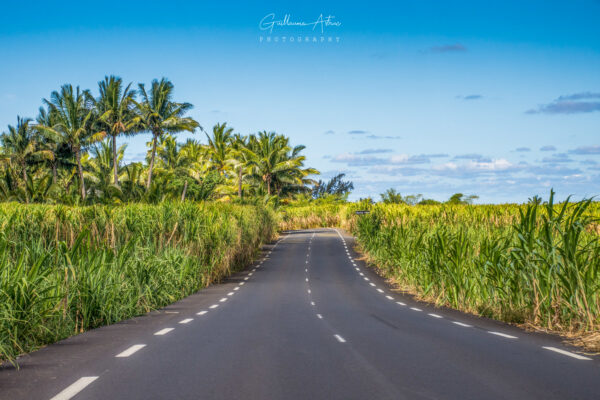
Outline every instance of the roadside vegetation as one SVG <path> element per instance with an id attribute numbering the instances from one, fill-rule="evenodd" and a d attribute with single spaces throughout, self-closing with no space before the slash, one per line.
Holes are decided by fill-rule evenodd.
<path id="1" fill-rule="evenodd" d="M 434 204 L 405 201 L 398 193 L 389 191 L 382 195 L 384 201 L 375 204 L 369 199 L 347 204 L 331 201 L 327 203 L 297 204 L 286 208 L 280 224 L 282 229 L 334 226 L 344 227 L 357 237 L 359 246 L 369 261 L 400 290 L 436 304 L 533 328 L 563 334 L 591 350 L 600 351 L 600 206 L 591 200 L 555 203 L 553 191 L 545 202 L 537 196 L 524 205 L 470 205 L 474 197 L 455 194 L 447 202 Z M 356 210 L 370 210 L 367 215 L 355 215 Z"/>

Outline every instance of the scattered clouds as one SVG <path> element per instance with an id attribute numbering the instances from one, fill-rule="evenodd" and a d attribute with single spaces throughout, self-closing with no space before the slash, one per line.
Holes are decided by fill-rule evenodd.
<path id="1" fill-rule="evenodd" d="M 348 134 L 353 135 L 363 135 L 368 133 L 367 131 L 363 130 L 352 130 L 348 131 Z"/>
<path id="2" fill-rule="evenodd" d="M 545 152 L 551 151 L 555 151 L 557 150 L 555 146 L 551 145 L 544 145 L 546 146 L 542 146 L 539 150 Z"/>
<path id="3" fill-rule="evenodd" d="M 332 130 L 328 130 L 324 132 L 324 135 L 331 135 L 336 133 Z"/>
<path id="4" fill-rule="evenodd" d="M 483 96 L 479 94 L 470 94 L 472 95 L 461 96 L 463 95 L 456 96 L 456 98 L 466 100 L 478 100 L 483 98 Z"/>
<path id="5" fill-rule="evenodd" d="M 368 139 L 372 139 L 376 140 L 381 139 L 390 139 L 394 140 L 401 139 L 401 137 L 399 136 L 390 136 L 392 135 L 385 136 L 373 135 L 369 135 L 365 137 Z"/>
<path id="6" fill-rule="evenodd" d="M 359 154 L 377 154 L 386 153 L 390 153 L 393 151 L 390 149 L 366 149 L 356 153 Z"/>
<path id="7" fill-rule="evenodd" d="M 442 158 L 449 157 L 449 155 L 445 153 L 435 153 L 433 154 L 426 154 L 422 155 L 425 156 L 429 158 Z"/>
<path id="8" fill-rule="evenodd" d="M 568 154 L 564 153 L 558 153 L 554 154 L 550 157 L 544 157 L 542 160 L 543 163 L 559 163 L 572 162 L 573 160 L 569 158 Z"/>
<path id="9" fill-rule="evenodd" d="M 460 52 L 466 52 L 467 48 L 463 45 L 459 43 L 454 43 L 456 44 L 449 44 L 441 45 L 430 47 L 429 51 L 433 53 L 439 53 Z"/>
<path id="10" fill-rule="evenodd" d="M 532 150 L 528 147 L 520 147 L 515 149 L 516 152 L 529 152 Z"/>
<path id="11" fill-rule="evenodd" d="M 596 155 L 600 154 L 600 146 L 582 146 L 572 150 L 569 150 L 568 153 L 578 155 Z"/>
<path id="12" fill-rule="evenodd" d="M 331 158 L 332 163 L 333 162 L 345 163 L 349 166 L 365 166 L 378 165 L 387 163 L 387 160 L 385 159 L 373 156 L 363 156 L 351 153 L 342 153 L 344 154 L 339 154 Z"/>
<path id="13" fill-rule="evenodd" d="M 457 155 L 453 158 L 456 160 L 460 160 L 462 159 L 467 160 L 471 160 L 481 162 L 489 162 L 492 160 L 489 158 L 477 153 L 470 153 L 468 154 Z"/>
<path id="14" fill-rule="evenodd" d="M 596 111 L 600 111 L 600 100 L 594 101 L 581 101 L 584 100 L 589 100 L 600 99 L 600 93 L 584 92 L 567 95 L 562 95 L 550 103 L 539 105 L 536 109 L 531 109 L 526 111 L 527 114 L 566 114 L 587 113 Z"/>

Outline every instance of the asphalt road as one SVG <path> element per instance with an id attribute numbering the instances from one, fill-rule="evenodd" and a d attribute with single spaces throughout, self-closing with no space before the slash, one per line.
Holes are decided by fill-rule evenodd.
<path id="1" fill-rule="evenodd" d="M 274 245 L 268 246 L 262 258 L 243 272 L 159 311 L 75 336 L 21 358 L 19 371 L 7 365 L 0 368 L 0 399 L 303 399 L 600 399 L 600 361 L 597 357 L 583 356 L 553 336 L 529 333 L 508 325 L 451 310 L 437 309 L 396 293 L 360 261 L 352 249 L 353 239 L 335 230 L 322 229 L 288 232 Z"/>

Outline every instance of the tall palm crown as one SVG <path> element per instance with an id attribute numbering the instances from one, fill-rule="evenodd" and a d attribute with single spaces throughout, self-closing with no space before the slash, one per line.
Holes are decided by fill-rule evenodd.
<path id="1" fill-rule="evenodd" d="M 136 92 L 131 89 L 131 82 L 124 89 L 121 77 L 111 76 L 98 83 L 100 96 L 96 99 L 91 98 L 96 110 L 100 127 L 110 135 L 112 140 L 112 162 L 113 184 L 118 185 L 117 145 L 116 142 L 117 136 L 124 134 L 133 133 L 136 127 L 139 122 L 139 118 L 136 113 L 134 100 Z"/>
<path id="2" fill-rule="evenodd" d="M 213 128 L 213 133 L 212 137 L 206 134 L 208 141 L 207 151 L 210 161 L 211 166 L 219 172 L 219 174 L 223 175 L 228 164 L 231 158 L 231 152 L 232 148 L 231 146 L 233 138 L 233 128 L 228 128 L 226 123 L 221 124 L 216 124 Z"/>
<path id="3" fill-rule="evenodd" d="M 195 120 L 189 117 L 184 117 L 185 113 L 193 107 L 190 103 L 177 103 L 172 100 L 174 85 L 168 80 L 164 77 L 160 81 L 154 80 L 151 85 L 149 94 L 143 84 L 139 84 L 139 90 L 141 97 L 141 101 L 138 105 L 138 109 L 140 120 L 140 126 L 141 130 L 152 132 L 152 146 L 150 162 L 148 174 L 147 189 L 150 188 L 156 152 L 157 139 L 165 133 L 173 134 L 185 131 L 193 132 L 196 128 L 200 126 Z"/>
<path id="4" fill-rule="evenodd" d="M 69 145 L 69 146 L 75 154 L 80 182 L 81 197 L 85 200 L 86 194 L 85 185 L 81 157 L 82 151 L 86 150 L 93 144 L 101 140 L 106 136 L 105 132 L 97 132 L 93 127 L 93 109 L 86 103 L 86 98 L 89 98 L 89 93 L 81 91 L 78 86 L 74 91 L 72 85 L 68 84 L 62 86 L 60 91 L 53 91 L 49 100 L 44 99 L 44 102 L 48 107 L 53 119 L 54 125 L 50 127 L 46 126 L 39 126 L 39 128 L 47 134 L 53 136 L 57 141 L 61 141 Z"/>

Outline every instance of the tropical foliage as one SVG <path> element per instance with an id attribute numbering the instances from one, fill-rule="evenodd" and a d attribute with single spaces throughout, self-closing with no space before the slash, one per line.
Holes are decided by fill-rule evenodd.
<path id="1" fill-rule="evenodd" d="M 98 95 L 68 84 L 51 93 L 35 120 L 18 117 L 16 125 L 9 127 L 0 137 L 0 201 L 76 204 L 86 205 L 98 203 L 111 204 L 142 201 L 155 202 L 171 199 L 186 200 L 228 200 L 238 197 L 260 197 L 268 201 L 298 193 L 308 193 L 314 181 L 309 177 L 319 172 L 304 166 L 303 146 L 292 146 L 288 138 L 280 134 L 265 131 L 244 136 L 237 133 L 225 123 L 217 124 L 207 136 L 207 145 L 193 139 L 180 144 L 175 135 L 184 132 L 204 131 L 200 124 L 188 115 L 193 105 L 174 100 L 174 84 L 165 78 L 152 81 L 148 88 L 141 83 L 134 89 L 132 83 L 125 84 L 120 77 L 108 76 L 98 83 Z M 119 138 L 143 133 L 151 135 L 146 159 L 142 162 L 125 162 L 126 145 L 117 143 Z"/>

